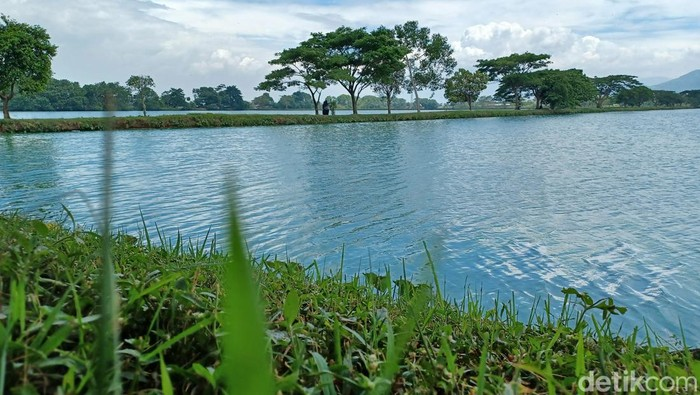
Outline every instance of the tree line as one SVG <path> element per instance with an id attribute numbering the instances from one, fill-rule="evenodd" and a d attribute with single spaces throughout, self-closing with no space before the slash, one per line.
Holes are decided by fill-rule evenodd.
<path id="1" fill-rule="evenodd" d="M 389 114 L 392 109 L 437 109 L 441 106 L 432 98 L 436 90 L 443 90 L 449 108 L 472 107 L 490 82 L 499 83 L 492 100 L 519 110 L 525 105 L 541 108 L 559 109 L 587 105 L 601 107 L 608 105 L 637 106 L 643 105 L 700 107 L 700 90 L 682 92 L 654 91 L 640 83 L 634 75 L 612 75 L 601 77 L 588 77 L 579 69 L 558 70 L 548 68 L 551 63 L 550 54 L 517 53 L 493 59 L 480 59 L 474 66 L 475 71 L 458 68 L 448 39 L 413 21 L 390 28 L 382 26 L 371 31 L 343 26 L 326 33 L 315 33 L 295 47 L 282 50 L 268 63 L 276 67 L 255 88 L 265 92 L 247 102 L 235 85 L 202 86 L 193 90 L 190 97 L 180 88 L 172 88 L 157 95 L 152 77 L 145 75 L 133 75 L 123 85 L 117 81 L 82 85 L 76 82 L 51 78 L 51 62 L 57 51 L 45 29 L 15 21 L 2 14 L 0 28 L 0 97 L 2 101 L 4 118 L 9 118 L 9 110 L 40 111 L 71 111 L 104 110 L 108 95 L 113 110 L 141 110 L 145 116 L 148 110 L 177 110 L 314 109 L 318 115 L 323 91 L 331 85 L 341 86 L 348 94 L 326 98 L 335 109 L 349 109 L 356 114 L 359 109 L 386 109 Z M 291 88 L 297 91 L 276 101 L 269 95 L 271 91 L 283 92 Z M 412 96 L 412 103 L 398 97 L 404 91 Z M 420 98 L 419 92 L 430 91 L 430 98 Z M 370 89 L 378 96 L 360 95 Z"/>

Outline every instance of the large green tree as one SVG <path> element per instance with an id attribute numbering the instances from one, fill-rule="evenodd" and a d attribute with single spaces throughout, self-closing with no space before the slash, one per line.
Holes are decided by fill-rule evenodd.
<path id="1" fill-rule="evenodd" d="M 167 107 L 180 110 L 185 109 L 189 107 L 189 103 L 186 97 L 183 89 L 179 88 L 172 88 L 167 91 L 163 92 L 160 97 L 163 104 Z"/>
<path id="2" fill-rule="evenodd" d="M 322 35 L 317 33 L 312 35 L 310 39 L 303 42 L 297 47 L 286 49 L 276 55 L 277 57 L 268 63 L 281 67 L 267 74 L 264 80 L 254 89 L 268 91 L 272 90 L 283 91 L 290 87 L 303 87 L 310 93 L 316 115 L 319 114 L 319 103 L 322 92 L 327 86 L 326 70 L 321 66 L 327 49 L 323 46 Z"/>
<path id="3" fill-rule="evenodd" d="M 143 114 L 143 116 L 147 116 L 147 105 L 146 107 L 147 100 L 152 94 L 155 84 L 153 80 L 150 76 L 146 75 L 132 75 L 126 82 L 127 87 L 131 89 L 134 96 L 140 103 Z"/>
<path id="4" fill-rule="evenodd" d="M 357 103 L 360 93 L 369 86 L 391 75 L 404 67 L 402 60 L 407 51 L 394 37 L 393 31 L 381 27 L 369 33 L 364 28 L 354 29 L 347 27 L 341 27 L 333 31 L 318 37 L 326 49 L 326 55 L 324 56 L 323 67 L 327 72 L 328 79 L 342 86 L 350 95 L 353 114 L 357 114 Z"/>
<path id="5" fill-rule="evenodd" d="M 446 80 L 445 85 L 445 97 L 452 103 L 457 103 L 464 102 L 468 103 L 469 110 L 472 110 L 472 103 L 476 101 L 481 92 L 486 89 L 489 78 L 487 74 L 478 71 L 473 72 L 460 68 L 454 75 Z"/>
<path id="6" fill-rule="evenodd" d="M 535 70 L 547 67 L 551 63 L 549 54 L 535 54 L 528 52 L 520 54 L 516 53 L 507 56 L 494 59 L 479 59 L 476 66 L 478 70 L 487 74 L 491 80 L 501 82 L 495 96 L 508 101 L 514 103 L 516 111 L 520 109 L 522 105 L 522 97 L 528 83 L 528 78 L 525 74 Z"/>
<path id="7" fill-rule="evenodd" d="M 596 95 L 596 88 L 588 77 L 584 75 L 582 71 L 577 69 L 571 69 L 569 70 L 542 70 L 534 73 L 541 74 L 541 90 L 542 94 L 541 103 L 550 107 L 550 109 L 572 108 L 581 105 L 581 103 L 594 99 Z"/>
<path id="8" fill-rule="evenodd" d="M 0 36 L 0 98 L 3 104 L 3 119 L 10 119 L 9 102 L 17 92 L 32 93 L 42 91 L 51 79 L 51 66 L 52 58 L 57 54 L 57 47 L 50 42 L 50 37 L 46 30 L 40 26 L 17 22 L 5 15 L 0 15 Z"/>
<path id="9" fill-rule="evenodd" d="M 611 75 L 603 77 L 595 77 L 591 79 L 597 90 L 596 103 L 597 108 L 602 108 L 602 107 L 606 100 L 624 90 L 640 86 L 642 85 L 637 79 L 637 77 L 629 75 Z"/>
<path id="10" fill-rule="evenodd" d="M 225 84 L 221 84 L 217 86 L 216 90 L 220 98 L 220 106 L 222 110 L 244 110 L 248 108 L 248 104 L 243 98 L 240 90 L 234 85 L 226 86 Z"/>
<path id="11" fill-rule="evenodd" d="M 432 34 L 429 28 L 419 26 L 417 21 L 410 21 L 394 27 L 396 37 L 402 45 L 409 49 L 404 56 L 404 63 L 408 73 L 408 77 L 404 85 L 409 93 L 413 93 L 415 97 L 416 111 L 420 111 L 420 103 L 418 91 L 425 89 L 436 90 L 441 89 L 447 75 L 451 74 L 457 64 L 453 56 L 453 50 L 447 38 L 439 34 Z"/>

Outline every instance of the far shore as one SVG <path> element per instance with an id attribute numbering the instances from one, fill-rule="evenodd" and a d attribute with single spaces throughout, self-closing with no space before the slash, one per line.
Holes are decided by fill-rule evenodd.
<path id="1" fill-rule="evenodd" d="M 498 117 L 562 115 L 588 113 L 688 109 L 687 107 L 607 107 L 605 108 L 581 108 L 558 110 L 543 109 L 539 110 L 528 109 L 524 110 L 505 109 L 501 110 L 455 110 L 386 114 L 333 115 L 329 116 L 306 114 L 248 114 L 194 113 L 171 115 L 81 118 L 43 119 L 20 119 L 0 120 L 0 133 L 36 133 L 53 132 L 111 130 L 204 128 L 269 126 L 326 124 L 343 123 L 406 121 Z"/>

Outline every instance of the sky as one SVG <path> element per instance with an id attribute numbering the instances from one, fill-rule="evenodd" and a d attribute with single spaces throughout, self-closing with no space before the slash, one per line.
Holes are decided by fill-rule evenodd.
<path id="1" fill-rule="evenodd" d="M 155 80 L 157 93 L 173 88 L 183 88 L 187 94 L 199 86 L 236 85 L 247 101 L 260 95 L 254 88 L 272 68 L 268 63 L 281 50 L 295 46 L 315 32 L 329 32 L 341 26 L 376 28 L 381 25 L 392 27 L 412 19 L 449 39 L 460 68 L 473 70 L 477 60 L 505 56 L 515 52 L 547 53 L 552 56 L 552 69 L 580 68 L 589 76 L 631 74 L 648 84 L 663 82 L 700 68 L 700 5 L 697 0 L 537 0 L 402 0 L 288 0 L 284 1 L 200 0 L 2 0 L 0 12 L 16 20 L 45 27 L 59 51 L 53 62 L 54 77 L 87 84 L 103 81 L 124 83 L 132 75 L 149 75 Z M 342 88 L 335 87 L 326 91 L 334 95 L 343 93 Z"/>

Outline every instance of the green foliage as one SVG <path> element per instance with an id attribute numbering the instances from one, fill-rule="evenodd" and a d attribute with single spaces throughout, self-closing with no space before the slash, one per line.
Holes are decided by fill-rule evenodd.
<path id="1" fill-rule="evenodd" d="M 10 119 L 9 102 L 17 92 L 34 93 L 41 91 L 45 88 L 51 77 L 51 62 L 57 51 L 57 47 L 50 42 L 50 37 L 44 28 L 36 25 L 30 25 L 18 22 L 5 15 L 0 15 L 0 72 L 0 97 L 3 103 L 3 119 Z"/>
<path id="2" fill-rule="evenodd" d="M 488 75 L 482 72 L 473 72 L 460 68 L 454 75 L 446 80 L 445 85 L 445 97 L 452 103 L 467 102 L 470 111 L 472 109 L 472 103 L 476 101 L 483 90 L 486 89 L 488 81 Z"/>
<path id="3" fill-rule="evenodd" d="M 251 102 L 251 108 L 258 110 L 267 110 L 276 108 L 276 103 L 269 93 L 266 92 L 261 95 L 255 98 Z"/>
<path id="4" fill-rule="evenodd" d="M 127 87 L 129 87 L 137 100 L 140 102 L 142 111 L 143 111 L 143 116 L 147 116 L 147 108 L 146 104 L 147 98 L 153 98 L 153 95 L 157 96 L 153 90 L 155 84 L 153 80 L 150 76 L 144 75 L 137 76 L 133 74 L 126 82 Z"/>
<path id="5" fill-rule="evenodd" d="M 535 54 L 528 52 L 521 54 L 515 53 L 507 56 L 494 59 L 481 59 L 477 61 L 477 70 L 487 74 L 492 81 L 501 81 L 495 96 L 509 102 L 514 103 L 516 111 L 521 109 L 523 93 L 531 83 L 530 76 L 527 74 L 532 71 L 547 67 L 551 63 L 549 54 Z"/>
<path id="6" fill-rule="evenodd" d="M 221 84 L 216 87 L 202 87 L 193 89 L 193 103 L 196 108 L 210 110 L 243 110 L 248 108 L 248 103 L 243 100 L 240 90 L 235 86 L 228 86 Z"/>
<path id="7" fill-rule="evenodd" d="M 688 90 L 690 91 L 685 91 L 681 92 L 681 95 L 683 95 L 686 101 L 691 107 L 695 107 L 696 108 L 700 107 L 700 90 Z"/>
<path id="8" fill-rule="evenodd" d="M 323 68 L 322 64 L 325 54 L 325 47 L 318 41 L 316 36 L 312 35 L 312 38 L 301 43 L 297 47 L 285 49 L 269 62 L 272 65 L 282 67 L 271 71 L 255 89 L 268 91 L 272 90 L 283 91 L 291 87 L 302 87 L 308 90 L 317 116 L 319 112 L 318 106 L 322 92 L 328 85 L 327 70 Z"/>
<path id="9" fill-rule="evenodd" d="M 648 102 L 652 101 L 654 98 L 654 92 L 649 88 L 645 86 L 636 86 L 631 88 L 622 90 L 617 93 L 614 97 L 615 101 L 620 104 L 624 106 L 635 106 L 639 107 Z"/>
<path id="10" fill-rule="evenodd" d="M 162 93 L 160 98 L 163 104 L 168 108 L 181 109 L 183 110 L 189 108 L 189 101 L 185 94 L 183 89 L 179 88 L 172 88 Z"/>
<path id="11" fill-rule="evenodd" d="M 364 28 L 354 29 L 347 27 L 341 27 L 332 32 L 314 35 L 314 40 L 326 50 L 322 67 L 327 70 L 329 80 L 341 85 L 350 95 L 353 114 L 357 114 L 357 102 L 362 91 L 372 84 L 390 79 L 395 73 L 403 68 L 402 58 L 407 53 L 407 49 L 399 44 L 393 35 L 393 31 L 380 27 L 369 33 Z"/>
<path id="12" fill-rule="evenodd" d="M 673 91 L 655 90 L 653 91 L 654 97 L 654 104 L 657 106 L 665 106 L 672 107 L 681 106 L 686 104 L 686 97 L 679 93 Z"/>
<path id="13" fill-rule="evenodd" d="M 602 108 L 603 104 L 612 96 L 616 95 L 622 91 L 643 85 L 637 80 L 637 77 L 629 75 L 611 75 L 603 77 L 595 77 L 591 79 L 597 90 L 596 102 L 597 108 Z"/>
<path id="14" fill-rule="evenodd" d="M 486 301 L 468 289 L 462 300 L 451 303 L 437 297 L 437 279 L 418 285 L 403 276 L 389 283 L 389 273 L 319 275 L 317 264 L 305 267 L 293 262 L 249 258 L 239 239 L 232 255 L 221 253 L 215 242 L 188 243 L 179 236 L 173 241 L 159 233 L 159 243 L 153 242 L 145 227 L 138 238 L 119 232 L 110 239 L 116 283 L 121 295 L 120 309 L 121 337 L 118 350 L 121 362 L 121 380 L 125 393 L 162 393 L 217 394 L 245 391 L 238 380 L 254 379 L 253 385 L 271 383 L 264 377 L 271 363 L 276 378 L 272 384 L 282 393 L 509 393 L 574 393 L 576 382 L 584 372 L 636 371 L 637 376 L 694 375 L 700 365 L 698 355 L 681 342 L 652 344 L 651 333 L 644 339 L 636 339 L 636 331 L 624 338 L 612 330 L 615 317 L 625 311 L 608 298 L 595 301 L 585 293 L 571 288 L 563 289 L 564 301 L 556 314 L 548 303 L 544 311 L 533 307 L 526 322 L 519 321 L 514 299 Z M 58 223 L 33 220 L 12 214 L 0 216 L 0 299 L 5 305 L 0 314 L 0 392 L 59 393 L 105 392 L 91 381 L 96 367 L 92 354 L 99 321 L 97 297 L 102 237 L 95 232 Z M 257 361 L 247 375 L 226 386 L 238 373 L 230 371 L 232 361 L 224 362 L 231 337 Z M 250 319 L 261 302 L 266 321 L 247 325 L 230 320 Z M 245 330 L 258 340 L 242 336 Z"/>
<path id="15" fill-rule="evenodd" d="M 593 100 L 596 94 L 596 88 L 588 77 L 585 76 L 581 70 L 573 69 L 568 70 L 544 70 L 532 73 L 536 75 L 539 80 L 539 86 L 535 89 L 539 94 L 538 99 L 541 105 L 547 105 L 552 109 L 573 108 L 579 106 L 582 102 Z"/>
<path id="16" fill-rule="evenodd" d="M 432 34 L 429 28 L 419 26 L 417 21 L 411 21 L 395 26 L 394 30 L 399 43 L 409 49 L 404 58 L 404 66 L 408 72 L 408 78 L 403 84 L 409 93 L 414 93 L 414 102 L 420 111 L 418 91 L 425 89 L 436 90 L 442 88 L 447 75 L 451 74 L 457 64 L 453 56 L 453 50 L 447 38 L 439 34 Z"/>

